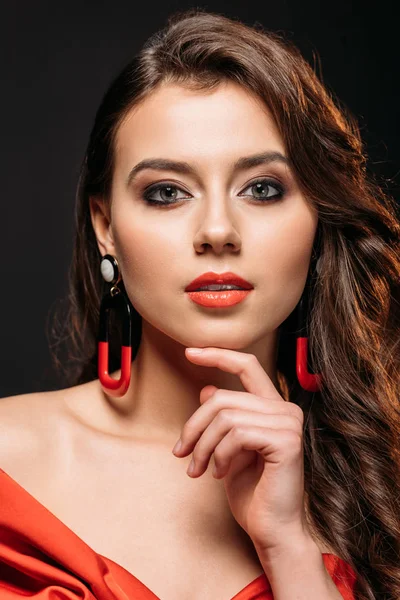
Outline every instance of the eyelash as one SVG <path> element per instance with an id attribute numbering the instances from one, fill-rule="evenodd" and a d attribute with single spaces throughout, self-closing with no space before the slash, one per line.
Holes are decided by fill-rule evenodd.
<path id="1" fill-rule="evenodd" d="M 267 186 L 275 188 L 278 192 L 278 194 L 261 199 L 254 198 L 254 202 L 260 204 L 264 203 L 265 204 L 277 202 L 282 199 L 285 194 L 285 189 L 282 185 L 277 183 L 274 181 L 264 177 L 265 178 L 259 178 L 250 183 L 245 189 L 252 187 L 259 183 L 267 183 Z M 169 205 L 176 204 L 184 198 L 170 201 L 160 201 L 151 199 L 150 196 L 153 193 L 165 188 L 171 188 L 183 191 L 181 188 L 175 185 L 167 183 L 161 183 L 150 187 L 143 193 L 142 198 L 147 204 L 164 206 Z"/>

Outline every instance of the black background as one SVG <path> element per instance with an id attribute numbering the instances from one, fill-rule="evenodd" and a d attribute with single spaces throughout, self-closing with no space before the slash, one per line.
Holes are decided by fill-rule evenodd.
<path id="1" fill-rule="evenodd" d="M 0 35 L 2 47 L 1 142 L 2 153 L 1 170 L 1 305 L 0 397 L 58 388 L 58 382 L 52 370 L 45 330 L 46 318 L 57 299 L 67 292 L 67 271 L 72 253 L 74 200 L 79 168 L 97 107 L 109 83 L 151 34 L 163 26 L 172 12 L 198 6 L 204 9 L 240 19 L 249 25 L 259 22 L 268 29 L 285 33 L 297 45 L 328 87 L 357 116 L 369 158 L 368 169 L 383 179 L 388 191 L 400 201 L 399 183 L 400 155 L 398 142 L 399 126 L 399 38 L 394 1 L 356 3 L 343 0 L 330 3 L 293 0 L 270 2 L 212 2 L 197 5 L 181 1 L 160 5 L 118 0 L 102 3 L 93 1 L 47 2 L 20 1 L 2 5 Z"/>

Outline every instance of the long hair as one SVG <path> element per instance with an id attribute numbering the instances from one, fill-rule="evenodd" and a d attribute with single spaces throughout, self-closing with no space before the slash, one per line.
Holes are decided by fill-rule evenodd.
<path id="1" fill-rule="evenodd" d="M 141 50 L 111 84 L 98 109 L 79 177 L 75 218 L 75 238 L 65 307 L 53 320 L 54 349 L 67 342 L 67 353 L 62 360 L 53 352 L 54 364 L 70 386 L 97 379 L 97 343 L 99 308 L 104 286 L 99 267 L 101 258 L 90 217 L 88 196 L 102 197 L 109 208 L 116 133 L 128 113 L 162 84 L 175 83 L 206 94 L 224 81 L 234 81 L 258 96 L 272 113 L 303 194 L 320 214 L 313 254 L 321 260 L 312 288 L 312 308 L 308 313 L 309 350 L 313 371 L 324 374 L 321 392 L 307 392 L 298 385 L 295 369 L 295 345 L 296 323 L 293 312 L 279 328 L 278 376 L 286 400 L 299 404 L 304 413 L 305 491 L 313 529 L 357 572 L 355 600 L 400 599 L 400 447 L 399 372 L 400 227 L 395 202 L 366 170 L 366 158 L 356 119 L 333 96 L 295 46 L 281 35 L 265 30 L 259 23 L 253 26 L 198 8 L 172 14 L 164 28 L 150 37 Z M 110 314 L 109 372 L 120 368 L 120 330 Z M 141 317 L 133 308 L 133 359 L 141 341 Z"/>

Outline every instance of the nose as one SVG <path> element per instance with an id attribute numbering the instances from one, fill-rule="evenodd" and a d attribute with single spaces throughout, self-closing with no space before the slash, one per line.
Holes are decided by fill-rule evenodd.
<path id="1" fill-rule="evenodd" d="M 206 246 L 211 246 L 216 253 L 220 255 L 227 247 L 231 251 L 238 252 L 241 247 L 241 238 L 238 232 L 232 210 L 229 204 L 229 199 L 225 199 L 220 193 L 217 197 L 210 197 L 205 200 L 200 217 L 200 224 L 196 232 L 194 240 L 194 246 L 197 252 L 204 253 Z"/>

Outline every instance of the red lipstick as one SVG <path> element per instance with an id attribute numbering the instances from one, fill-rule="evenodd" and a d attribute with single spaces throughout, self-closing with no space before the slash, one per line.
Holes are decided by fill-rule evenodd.
<path id="1" fill-rule="evenodd" d="M 242 278 L 234 273 L 230 272 L 219 274 L 212 272 L 208 272 L 203 274 L 191 282 L 185 289 L 192 301 L 203 306 L 210 307 L 227 307 L 238 303 L 245 299 L 253 288 L 252 284 Z M 212 285 L 233 285 L 242 289 L 224 290 L 203 290 L 199 291 L 199 288 Z"/>

